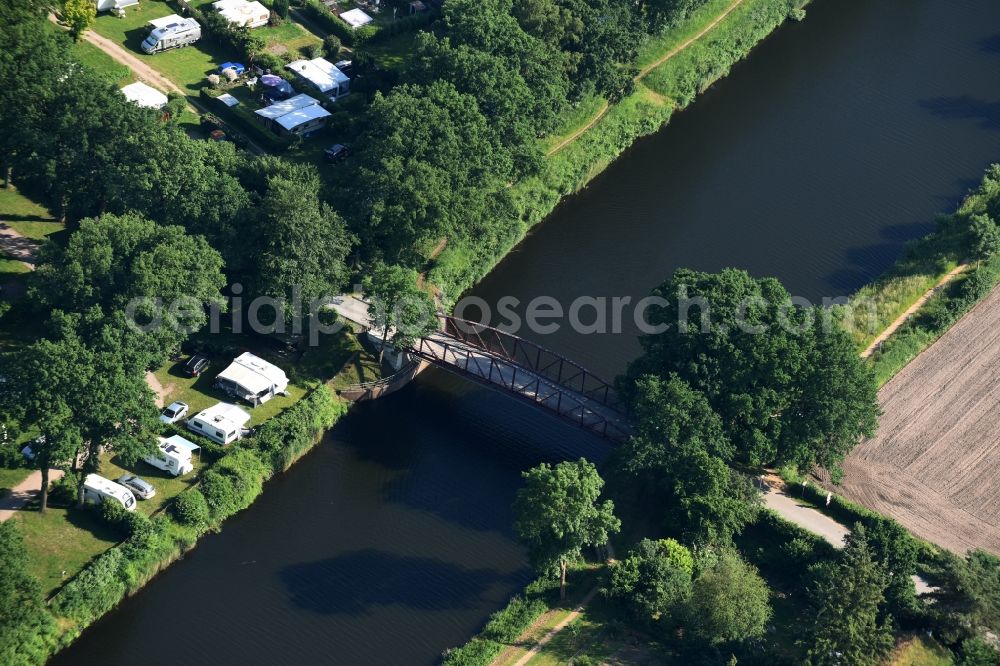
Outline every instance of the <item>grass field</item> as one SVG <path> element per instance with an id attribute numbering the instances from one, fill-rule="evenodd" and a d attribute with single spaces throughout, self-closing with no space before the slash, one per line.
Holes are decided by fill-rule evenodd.
<path id="1" fill-rule="evenodd" d="M 49 210 L 25 197 L 13 186 L 7 190 L 0 189 L 0 220 L 8 224 L 21 235 L 37 240 L 41 240 L 63 229 L 63 225 L 59 223 Z"/>
<path id="2" fill-rule="evenodd" d="M 128 67 L 117 62 L 108 55 L 95 46 L 88 42 L 81 40 L 72 44 L 70 50 L 74 58 L 86 66 L 105 76 L 111 83 L 119 87 L 126 85 L 135 81 L 135 77 Z"/>
<path id="3" fill-rule="evenodd" d="M 15 518 L 24 536 L 30 555 L 30 568 L 38 579 L 46 595 L 59 586 L 97 555 L 118 542 L 118 535 L 102 521 L 98 513 L 92 510 L 80 510 L 49 506 L 45 514 L 30 509 L 19 512 Z"/>
<path id="4" fill-rule="evenodd" d="M 0 256 L 0 275 L 11 275 L 22 274 L 30 272 L 30 269 L 27 265 L 20 261 L 2 256 Z"/>
<path id="5" fill-rule="evenodd" d="M 903 641 L 892 654 L 888 662 L 888 666 L 952 666 L 955 662 L 951 653 L 933 639 L 924 635 L 920 635 Z"/>

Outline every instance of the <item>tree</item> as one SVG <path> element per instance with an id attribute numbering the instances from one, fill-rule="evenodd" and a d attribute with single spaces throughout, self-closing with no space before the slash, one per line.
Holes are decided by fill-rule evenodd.
<path id="1" fill-rule="evenodd" d="M 705 557 L 707 563 L 701 564 L 700 571 L 693 584 L 687 611 L 691 629 L 697 637 L 711 644 L 738 642 L 762 636 L 772 615 L 769 599 L 770 593 L 768 586 L 753 566 L 743 561 L 735 551 L 727 549 Z"/>
<path id="2" fill-rule="evenodd" d="M 474 97 L 460 92 L 448 81 L 436 81 L 429 86 L 407 85 L 396 86 L 389 95 L 376 94 L 366 118 L 366 126 L 358 142 L 362 147 L 356 156 L 357 170 L 344 207 L 353 212 L 354 224 L 360 235 L 388 261 L 413 267 L 424 264 L 427 251 L 443 237 L 453 234 L 469 238 L 469 220 L 484 217 L 490 196 L 504 188 L 514 175 L 512 157 L 500 144 L 498 129 L 490 124 L 481 112 Z"/>
<path id="3" fill-rule="evenodd" d="M 89 0 L 64 0 L 61 13 L 62 20 L 69 28 L 70 33 L 74 40 L 79 40 L 83 33 L 92 26 L 96 19 L 96 3 Z"/>
<path id="4" fill-rule="evenodd" d="M 341 39 L 337 36 L 332 34 L 326 36 L 323 41 L 323 47 L 325 55 L 330 59 L 334 59 L 338 58 L 342 45 Z"/>
<path id="5" fill-rule="evenodd" d="M 636 618 L 644 622 L 658 621 L 680 609 L 690 594 L 693 570 L 693 559 L 689 550 L 677 541 L 670 539 L 656 541 L 645 539 L 630 551 L 625 559 L 612 565 L 609 589 L 610 596 L 624 603 Z"/>
<path id="6" fill-rule="evenodd" d="M 50 654 L 54 646 L 55 622 L 45 605 L 39 583 L 30 572 L 28 553 L 21 535 L 17 528 L 17 521 L 9 520 L 0 524 L 0 663 L 17 666 L 42 663 Z"/>
<path id="7" fill-rule="evenodd" d="M 540 572 L 559 571 L 561 598 L 565 598 L 567 569 L 570 563 L 580 558 L 582 549 L 588 546 L 599 547 L 607 543 L 609 535 L 618 531 L 622 523 L 613 515 L 613 503 L 609 500 L 597 503 L 604 483 L 593 464 L 582 458 L 576 462 L 564 461 L 553 467 L 545 463 L 523 473 L 526 485 L 519 490 L 514 505 L 516 518 L 515 529 L 520 539 L 528 549 L 533 566 Z"/>
<path id="8" fill-rule="evenodd" d="M 284 19 L 287 19 L 289 15 L 289 0 L 274 0 L 272 8 L 275 14 L 279 16 Z"/>
<path id="9" fill-rule="evenodd" d="M 808 662 L 814 666 L 834 665 L 855 666 L 874 666 L 881 663 L 893 646 L 893 639 L 890 623 L 883 613 L 888 577 L 875 558 L 863 526 L 855 525 L 854 529 L 845 539 L 845 546 L 836 561 L 819 565 L 810 593 L 814 604 L 814 619 L 806 641 Z"/>
<path id="10" fill-rule="evenodd" d="M 22 431 L 37 432 L 38 436 L 30 444 L 34 457 L 29 462 L 41 472 L 40 509 L 43 513 L 48 509 L 49 469 L 68 465 L 83 442 L 79 425 L 76 421 L 73 399 L 86 389 L 86 379 L 89 373 L 86 364 L 88 359 L 84 349 L 74 341 L 55 342 L 43 339 L 4 358 L 1 374 L 7 379 L 0 383 L 0 411 L 15 421 Z"/>
<path id="11" fill-rule="evenodd" d="M 978 260 L 985 260 L 1000 253 L 1000 228 L 992 218 L 987 215 L 972 215 L 970 223 L 970 230 L 973 256 Z"/>
<path id="12" fill-rule="evenodd" d="M 256 227 L 258 231 L 250 249 L 254 257 L 250 278 L 254 286 L 254 295 L 265 295 L 288 300 L 296 290 L 306 300 L 323 298 L 339 294 L 347 278 L 348 271 L 345 261 L 353 240 L 342 218 L 319 198 L 320 181 L 315 169 L 299 166 L 286 174 L 277 174 L 267 178 L 267 188 L 259 207 Z"/>
<path id="13" fill-rule="evenodd" d="M 392 345 L 397 348 L 407 347 L 415 340 L 428 334 L 437 328 L 434 300 L 416 286 L 416 272 L 401 267 L 376 263 L 370 275 L 363 280 L 363 289 L 369 300 L 368 313 L 376 327 L 382 334 L 379 358 L 381 364 L 390 332 Z"/>
<path id="14" fill-rule="evenodd" d="M 879 414 L 874 372 L 860 360 L 847 334 L 816 309 L 796 307 L 787 291 L 775 279 L 754 279 L 744 271 L 729 269 L 713 275 L 681 269 L 652 293 L 667 300 L 667 305 L 650 313 L 650 324 L 666 326 L 664 332 L 641 337 L 644 354 L 630 365 L 627 374 L 632 381 L 646 373 L 662 377 L 675 373 L 704 395 L 719 416 L 740 460 L 754 465 L 794 463 L 802 467 L 815 463 L 834 469 L 861 437 L 873 435 Z"/>
<path id="15" fill-rule="evenodd" d="M 698 543 L 728 544 L 733 535 L 754 519 L 760 500 L 757 492 L 743 475 L 730 469 L 726 462 L 732 459 L 734 452 L 719 417 L 712 409 L 704 395 L 693 389 L 676 375 L 672 374 L 664 379 L 648 375 L 638 378 L 627 394 L 635 428 L 633 437 L 612 455 L 614 488 L 636 495 L 642 504 L 657 506 L 664 528 Z"/>
<path id="16" fill-rule="evenodd" d="M 132 341 L 114 344 L 119 352 L 130 348 L 136 353 L 132 361 L 142 370 L 160 363 L 191 332 L 207 323 L 206 305 L 225 306 L 220 291 L 225 284 L 221 257 L 202 237 L 187 235 L 182 227 L 158 225 L 131 212 L 120 216 L 106 214 L 100 218 L 84 220 L 65 246 L 49 243 L 42 247 L 40 266 L 30 292 L 41 310 L 49 312 L 61 310 L 88 316 L 72 324 L 86 323 L 77 333 L 91 343 L 103 317 L 121 327 L 116 334 L 132 336 Z M 125 315 L 133 315 L 130 325 Z"/>

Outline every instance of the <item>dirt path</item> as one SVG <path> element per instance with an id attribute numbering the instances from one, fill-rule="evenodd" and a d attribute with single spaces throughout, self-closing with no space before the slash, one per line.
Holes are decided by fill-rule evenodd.
<path id="1" fill-rule="evenodd" d="M 8 493 L 0 497 L 0 523 L 10 518 L 18 511 L 31 502 L 38 493 L 41 486 L 41 471 L 37 470 L 30 474 L 27 478 L 16 486 Z M 50 482 L 54 482 L 63 476 L 64 472 L 57 469 L 49 469 L 49 476 Z"/>
<path id="2" fill-rule="evenodd" d="M 152 86 L 166 92 L 175 92 L 187 98 L 189 110 L 200 114 L 209 113 L 208 109 L 181 88 L 170 79 L 140 59 L 117 43 L 98 34 L 90 29 L 83 34 L 83 39 L 101 50 L 117 62 L 130 68 L 139 79 Z M 265 150 L 242 132 L 240 133 L 248 148 L 259 155 L 268 154 Z M 55 25 L 60 25 L 54 15 L 50 13 L 49 18 Z"/>
<path id="3" fill-rule="evenodd" d="M 35 267 L 34 262 L 39 245 L 36 240 L 25 237 L 7 223 L 0 220 L 0 256 L 4 256 L 20 261 L 33 271 Z"/>
<path id="4" fill-rule="evenodd" d="M 115 42 L 100 35 L 89 29 L 83 35 L 84 40 L 94 45 L 120 63 L 129 67 L 136 75 L 140 79 L 146 83 L 165 91 L 179 93 L 186 96 L 186 92 L 168 78 L 144 62 Z"/>
<path id="5" fill-rule="evenodd" d="M 522 657 L 512 664 L 512 666 L 524 666 L 540 652 L 543 647 L 547 644 L 561 631 L 567 626 L 579 617 L 581 613 L 590 602 L 597 595 L 598 589 L 595 587 L 582 599 L 579 605 L 551 629 L 529 649 Z"/>
<path id="6" fill-rule="evenodd" d="M 156 395 L 156 405 L 161 408 L 165 407 L 167 397 L 175 386 L 172 383 L 165 387 L 161 383 L 154 373 L 148 371 L 145 376 L 145 381 L 147 385 Z"/>
<path id="7" fill-rule="evenodd" d="M 917 301 L 886 328 L 861 354 L 862 359 L 870 357 L 879 346 L 887 339 L 928 301 L 938 290 L 951 281 L 959 274 L 963 272 L 968 268 L 969 264 L 961 264 L 943 276 L 937 284 L 922 295 Z"/>
<path id="8" fill-rule="evenodd" d="M 1000 482 L 995 471 L 1000 468 L 1000 378 L 1000 289 L 996 289 L 879 391 L 879 403 L 884 413 L 876 437 L 863 441 L 845 458 L 843 485 L 830 488 L 852 500 L 895 519 L 919 536 L 959 554 L 976 547 L 1000 554 Z"/>
<path id="9" fill-rule="evenodd" d="M 736 1 L 698 33 L 672 49 L 654 62 L 642 69 L 634 79 L 637 84 L 651 72 L 683 51 L 710 32 L 731 13 L 742 4 L 744 0 L 734 0 Z M 592 118 L 584 127 L 580 128 L 571 135 L 546 152 L 546 157 L 553 155 L 588 131 L 602 119 L 610 111 L 611 107 L 606 101 L 599 113 Z"/>

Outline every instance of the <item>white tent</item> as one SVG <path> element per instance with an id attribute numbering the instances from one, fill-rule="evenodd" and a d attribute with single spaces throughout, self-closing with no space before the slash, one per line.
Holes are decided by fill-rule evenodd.
<path id="1" fill-rule="evenodd" d="M 138 4 L 139 0 L 96 0 L 97 11 L 113 11 L 136 5 Z"/>
<path id="2" fill-rule="evenodd" d="M 125 86 L 120 90 L 128 100 L 141 107 L 159 109 L 164 107 L 168 103 L 168 99 L 166 95 L 142 82 L 136 82 Z"/>
<path id="3" fill-rule="evenodd" d="M 314 85 L 319 91 L 334 99 L 341 97 L 349 92 L 350 78 L 333 64 L 320 56 L 311 60 L 300 59 L 289 63 L 286 67 L 298 76 Z"/>
<path id="4" fill-rule="evenodd" d="M 359 8 L 355 8 L 340 14 L 339 17 L 354 29 L 367 25 L 373 21 L 372 17 L 368 15 Z"/>
<path id="5" fill-rule="evenodd" d="M 246 0 L 218 0 L 212 4 L 213 8 L 232 24 L 253 28 L 262 26 L 268 23 L 270 16 L 270 10 L 257 0 L 250 1 Z"/>
<path id="6" fill-rule="evenodd" d="M 308 133 L 314 131 L 323 125 L 322 120 L 332 115 L 329 111 L 318 105 L 314 105 L 301 108 L 276 118 L 275 122 L 287 131 L 293 133 Z M 313 123 L 307 127 L 304 127 L 309 123 Z"/>
<path id="7" fill-rule="evenodd" d="M 216 377 L 216 382 L 225 390 L 255 405 L 265 402 L 276 395 L 286 392 L 288 380 L 283 370 L 272 364 L 248 352 L 244 352 Z"/>

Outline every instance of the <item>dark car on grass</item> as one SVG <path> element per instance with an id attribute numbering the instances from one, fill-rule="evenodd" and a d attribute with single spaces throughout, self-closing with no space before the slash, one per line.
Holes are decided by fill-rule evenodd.
<path id="1" fill-rule="evenodd" d="M 208 357 L 202 354 L 196 354 L 187 361 L 184 367 L 184 370 L 187 375 L 191 377 L 198 377 L 210 364 Z"/>

